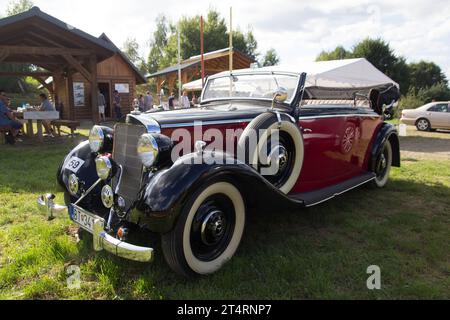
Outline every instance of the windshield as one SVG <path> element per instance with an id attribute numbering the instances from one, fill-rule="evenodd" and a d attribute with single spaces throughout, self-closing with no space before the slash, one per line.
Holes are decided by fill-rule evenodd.
<path id="1" fill-rule="evenodd" d="M 285 102 L 290 103 L 294 99 L 299 79 L 299 76 L 295 75 L 277 74 L 244 74 L 242 75 L 235 75 L 216 78 L 208 80 L 207 84 L 204 91 L 202 101 L 225 99 L 263 99 L 272 100 L 274 92 L 281 87 L 287 90 L 288 96 Z"/>

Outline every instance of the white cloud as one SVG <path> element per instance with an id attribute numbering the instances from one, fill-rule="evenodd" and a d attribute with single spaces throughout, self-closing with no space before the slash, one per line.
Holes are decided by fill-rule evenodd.
<path id="1" fill-rule="evenodd" d="M 42 10 L 93 35 L 99 35 L 104 31 L 119 47 L 129 37 L 135 37 L 141 45 L 143 53 L 148 51 L 146 45 L 155 27 L 154 21 L 161 12 L 174 21 L 183 15 L 206 14 L 210 6 L 215 7 L 228 21 L 229 7 L 233 5 L 234 21 L 244 31 L 250 24 L 258 41 L 260 52 L 274 47 L 280 55 L 283 63 L 292 64 L 303 60 L 313 60 L 322 49 L 330 50 L 339 44 L 349 48 L 365 37 L 381 37 L 390 43 L 397 53 L 408 58 L 408 61 L 427 60 L 434 61 L 443 67 L 450 79 L 450 2 L 446 0 L 427 1 L 423 0 L 398 1 L 384 0 L 373 1 L 367 0 L 302 1 L 288 0 L 271 1 L 267 0 L 252 1 L 232 0 L 212 1 L 190 0 L 167 0 L 163 1 L 121 0 L 33 0 Z M 0 0 L 0 7 L 5 8 L 9 0 Z"/>

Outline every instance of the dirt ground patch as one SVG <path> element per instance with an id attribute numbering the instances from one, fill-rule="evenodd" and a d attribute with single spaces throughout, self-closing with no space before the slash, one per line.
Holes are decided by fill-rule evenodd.
<path id="1" fill-rule="evenodd" d="M 407 137 L 400 137 L 402 159 L 409 158 L 422 160 L 426 159 L 435 160 L 450 160 L 450 131 L 446 130 L 431 132 L 420 132 L 414 127 L 410 126 L 407 130 Z"/>

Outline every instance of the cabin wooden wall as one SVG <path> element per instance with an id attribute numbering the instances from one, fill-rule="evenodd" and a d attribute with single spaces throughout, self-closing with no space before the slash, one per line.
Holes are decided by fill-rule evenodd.
<path id="1" fill-rule="evenodd" d="M 124 83 L 129 85 L 130 91 L 128 94 L 124 93 L 121 94 L 121 108 L 124 115 L 129 113 L 133 109 L 132 105 L 136 94 L 136 82 L 135 75 L 133 71 L 120 55 L 116 54 L 116 55 L 102 62 L 97 65 L 98 82 L 109 83 L 110 87 L 110 95 L 112 100 L 113 92 L 116 84 L 122 84 Z M 73 107 L 73 119 L 75 120 L 92 119 L 92 112 L 90 92 L 92 86 L 81 74 L 77 73 L 72 76 L 73 82 L 83 82 L 85 87 L 85 106 Z M 73 95 L 71 95 L 72 103 L 73 105 Z M 111 107 L 113 104 L 111 99 L 110 103 Z"/>

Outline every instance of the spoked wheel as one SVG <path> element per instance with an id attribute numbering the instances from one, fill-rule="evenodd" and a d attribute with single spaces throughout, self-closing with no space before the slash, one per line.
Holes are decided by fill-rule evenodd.
<path id="1" fill-rule="evenodd" d="M 375 167 L 375 171 L 376 177 L 374 180 L 374 185 L 379 188 L 385 187 L 388 182 L 390 173 L 392 166 L 392 147 L 389 141 L 386 141 L 384 146 L 382 152 L 378 158 Z"/>
<path id="2" fill-rule="evenodd" d="M 205 275 L 216 272 L 229 260 L 233 257 L 240 243 L 243 234 L 245 223 L 245 208 L 244 201 L 238 189 L 232 184 L 228 182 L 216 182 L 201 190 L 192 196 L 183 208 L 180 216 L 173 231 L 162 236 L 162 248 L 166 261 L 173 270 L 184 276 Z"/>
<path id="3" fill-rule="evenodd" d="M 419 119 L 416 124 L 417 129 L 420 131 L 429 131 L 431 130 L 431 126 L 430 122 L 426 119 Z"/>

